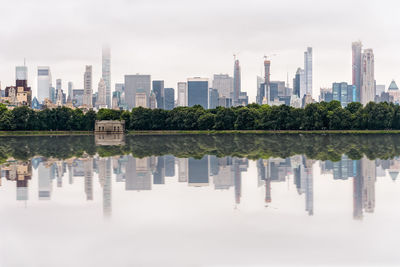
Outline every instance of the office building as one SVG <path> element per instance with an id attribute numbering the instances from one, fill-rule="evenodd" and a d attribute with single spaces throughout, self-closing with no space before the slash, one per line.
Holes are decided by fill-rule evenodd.
<path id="1" fill-rule="evenodd" d="M 233 78 L 231 77 L 227 74 L 214 74 L 213 78 L 212 87 L 214 89 L 216 89 L 220 97 L 231 98 L 233 97 Z"/>
<path id="2" fill-rule="evenodd" d="M 144 89 L 139 88 L 136 90 L 135 101 L 135 107 L 141 107 L 146 108 L 148 107 L 147 102 L 147 97 L 146 93 Z"/>
<path id="3" fill-rule="evenodd" d="M 388 91 L 388 93 L 391 99 L 391 101 L 397 104 L 400 104 L 400 91 L 395 81 L 393 79 L 389 86 Z M 387 102 L 389 102 L 388 100 Z"/>
<path id="4" fill-rule="evenodd" d="M 92 66 L 88 65 L 87 64 L 86 69 L 84 75 L 84 88 L 83 105 L 89 108 L 90 108 L 93 106 L 92 97 L 93 93 L 92 84 Z"/>
<path id="5" fill-rule="evenodd" d="M 312 82 L 313 84 L 313 79 L 312 72 L 313 74 L 313 69 L 312 58 L 313 60 L 312 53 L 312 48 L 308 46 L 307 51 L 304 52 L 304 70 L 305 80 L 306 94 L 308 94 L 312 96 L 312 91 L 313 87 Z"/>
<path id="6" fill-rule="evenodd" d="M 98 84 L 98 96 L 96 104 L 97 108 L 106 108 L 108 107 L 106 101 L 107 100 L 106 85 L 105 81 L 101 78 Z"/>
<path id="7" fill-rule="evenodd" d="M 26 80 L 27 82 L 28 78 L 28 68 L 25 66 L 17 66 L 16 69 L 16 80 Z"/>
<path id="8" fill-rule="evenodd" d="M 219 94 L 217 89 L 211 88 L 209 90 L 209 107 L 210 109 L 214 109 L 218 106 Z"/>
<path id="9" fill-rule="evenodd" d="M 361 104 L 365 105 L 370 102 L 375 100 L 375 88 L 374 65 L 374 57 L 373 50 L 371 49 L 365 49 L 362 55 L 362 66 L 361 75 L 362 79 L 361 83 L 360 100 Z"/>
<path id="10" fill-rule="evenodd" d="M 153 90 L 152 90 L 150 94 L 149 101 L 149 108 L 152 109 L 156 109 L 157 107 L 157 103 L 156 96 Z"/>
<path id="11" fill-rule="evenodd" d="M 238 103 L 239 95 L 241 91 L 241 69 L 240 64 L 238 59 L 235 59 L 234 64 L 234 69 L 233 94 L 233 101 L 234 105 L 237 105 Z"/>
<path id="12" fill-rule="evenodd" d="M 38 73 L 37 82 L 38 80 L 37 89 L 37 97 L 39 102 L 42 103 L 46 98 L 50 100 L 50 92 L 52 85 L 52 79 L 50 69 L 49 67 L 38 67 Z"/>
<path id="13" fill-rule="evenodd" d="M 156 97 L 157 104 L 157 108 L 163 109 L 165 108 L 164 105 L 165 104 L 164 99 L 165 95 L 164 82 L 163 80 L 156 80 L 152 81 L 152 89 Z"/>
<path id="14" fill-rule="evenodd" d="M 356 102 L 360 101 L 360 94 L 362 77 L 361 73 L 362 69 L 362 43 L 360 42 L 353 42 L 352 45 L 352 83 L 356 88 L 357 93 L 357 97 Z"/>
<path id="15" fill-rule="evenodd" d="M 207 78 L 202 78 L 197 77 L 193 78 L 189 78 L 187 83 L 188 87 L 188 106 L 191 107 L 195 105 L 200 105 L 205 109 L 209 108 L 208 107 L 209 83 Z"/>
<path id="16" fill-rule="evenodd" d="M 68 96 L 67 100 L 68 98 L 67 102 L 73 101 L 72 100 L 72 94 L 73 88 L 73 84 L 72 82 L 68 82 Z"/>
<path id="17" fill-rule="evenodd" d="M 111 108 L 111 56 L 110 47 L 108 46 L 103 46 L 102 51 L 102 78 L 104 82 L 105 86 L 105 88 L 106 104 L 108 108 Z"/>
<path id="18" fill-rule="evenodd" d="M 144 93 L 146 97 L 146 102 L 148 99 L 150 95 L 151 87 L 151 76 L 149 75 L 144 75 L 137 74 L 133 75 L 125 75 L 125 82 L 124 86 L 125 94 L 125 103 L 127 107 L 128 111 L 135 107 L 136 101 L 136 96 L 139 89 L 139 94 L 142 99 L 139 102 L 143 104 L 145 103 L 142 103 L 143 99 L 143 95 L 142 94 Z M 146 103 L 146 107 L 148 106 L 147 102 Z"/>
<path id="19" fill-rule="evenodd" d="M 178 92 L 177 106 L 188 106 L 188 98 L 187 83 L 185 82 L 178 82 L 177 87 Z"/>
<path id="20" fill-rule="evenodd" d="M 174 107 L 175 101 L 175 97 L 174 99 L 175 93 L 174 88 L 165 88 L 164 91 L 164 109 L 168 110 L 172 110 Z"/>
<path id="21" fill-rule="evenodd" d="M 83 101 L 84 91 L 83 89 L 73 89 L 72 92 L 72 102 L 75 107 L 79 107 L 83 105 Z"/>

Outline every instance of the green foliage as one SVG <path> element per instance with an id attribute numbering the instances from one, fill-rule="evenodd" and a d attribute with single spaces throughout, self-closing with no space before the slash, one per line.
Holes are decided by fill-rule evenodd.
<path id="1" fill-rule="evenodd" d="M 92 131 L 96 120 L 124 120 L 126 129 L 142 131 L 149 130 L 175 130 L 180 131 L 213 130 L 303 130 L 311 131 L 318 130 L 400 130 L 400 106 L 392 103 L 378 103 L 370 102 L 364 107 L 359 103 L 350 103 L 343 109 L 339 101 L 332 101 L 328 103 L 324 102 L 310 104 L 303 108 L 294 108 L 286 105 L 274 106 L 251 104 L 245 107 L 240 106 L 229 108 L 219 107 L 215 109 L 205 110 L 202 106 L 198 105 L 191 107 L 177 107 L 172 110 L 150 109 L 140 107 L 132 109 L 132 111 L 123 111 L 107 109 L 100 109 L 97 113 L 91 109 L 85 113 L 78 109 L 73 110 L 66 107 L 36 111 L 24 106 L 8 111 L 5 105 L 0 104 L 0 130 L 9 130 L 64 131 Z"/>

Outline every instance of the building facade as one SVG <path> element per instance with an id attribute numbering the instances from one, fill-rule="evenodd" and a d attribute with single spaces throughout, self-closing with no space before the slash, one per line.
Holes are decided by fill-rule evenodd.
<path id="1" fill-rule="evenodd" d="M 84 75 L 84 90 L 83 101 L 83 105 L 89 108 L 90 108 L 93 106 L 92 97 L 93 92 L 92 85 L 92 66 L 88 65 L 87 64 L 86 69 Z"/>
<path id="2" fill-rule="evenodd" d="M 205 109 L 209 108 L 208 107 L 209 83 L 207 78 L 202 78 L 197 77 L 193 78 L 189 78 L 187 83 L 188 87 L 188 106 L 191 107 L 195 105 L 200 105 Z"/>
<path id="3" fill-rule="evenodd" d="M 163 80 L 155 80 L 153 81 L 152 82 L 152 89 L 156 97 L 157 103 L 157 108 L 164 109 L 164 99 L 165 95 L 164 82 Z"/>
<path id="4" fill-rule="evenodd" d="M 136 107 L 136 94 L 138 90 L 146 95 L 146 102 L 149 97 L 151 89 L 151 76 L 149 75 L 144 75 L 136 74 L 134 75 L 125 75 L 125 82 L 124 86 L 125 92 L 125 99 L 126 107 L 130 110 L 135 107 Z M 147 102 L 146 104 L 146 108 L 148 106 Z M 143 100 L 142 98 L 141 101 Z"/>
<path id="5" fill-rule="evenodd" d="M 312 48 L 308 46 L 307 51 L 304 52 L 304 66 L 305 84 L 306 94 L 312 95 L 313 85 L 313 64 L 312 60 L 313 60 L 312 52 Z"/>
<path id="6" fill-rule="evenodd" d="M 111 108 L 111 56 L 110 47 L 108 46 L 103 46 L 102 51 L 102 78 L 105 84 L 105 90 L 106 104 L 108 108 Z"/>
<path id="7" fill-rule="evenodd" d="M 240 64 L 238 59 L 235 59 L 234 64 L 234 72 L 233 91 L 233 101 L 234 105 L 237 105 L 239 97 L 239 95 L 241 91 L 241 69 Z"/>
<path id="8" fill-rule="evenodd" d="M 175 92 L 174 88 L 165 88 L 165 94 L 164 105 L 164 109 L 168 110 L 172 110 L 174 108 L 175 102 Z"/>
<path id="9" fill-rule="evenodd" d="M 177 101 L 177 106 L 188 106 L 188 98 L 187 83 L 185 82 L 178 82 L 177 87 L 178 93 L 177 91 L 178 96 Z"/>
<path id="10" fill-rule="evenodd" d="M 371 49 L 365 49 L 362 55 L 362 67 L 361 76 L 362 78 L 361 83 L 360 100 L 361 104 L 365 105 L 370 102 L 375 100 L 375 89 L 374 66 L 374 57 L 373 50 Z"/>
<path id="11" fill-rule="evenodd" d="M 50 67 L 44 66 L 43 67 L 39 66 L 38 68 L 37 79 L 38 82 L 37 87 L 37 97 L 39 102 L 42 103 L 46 98 L 50 99 L 50 90 L 52 86 L 52 79 L 50 69 Z"/>

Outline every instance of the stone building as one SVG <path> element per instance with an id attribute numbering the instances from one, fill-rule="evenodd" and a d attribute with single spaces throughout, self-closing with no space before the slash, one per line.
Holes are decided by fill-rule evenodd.
<path id="1" fill-rule="evenodd" d="M 96 120 L 94 129 L 96 133 L 123 133 L 125 130 L 125 122 L 123 119 L 122 121 L 116 120 Z"/>

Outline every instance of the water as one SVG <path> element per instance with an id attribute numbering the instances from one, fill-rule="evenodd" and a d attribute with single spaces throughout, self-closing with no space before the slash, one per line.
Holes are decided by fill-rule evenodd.
<path id="1" fill-rule="evenodd" d="M 0 137 L 1 178 L 0 195 L 0 266 L 253 266 L 276 265 L 398 265 L 400 261 L 398 250 L 400 215 L 400 135 L 253 135 L 115 136 L 29 137 Z"/>

